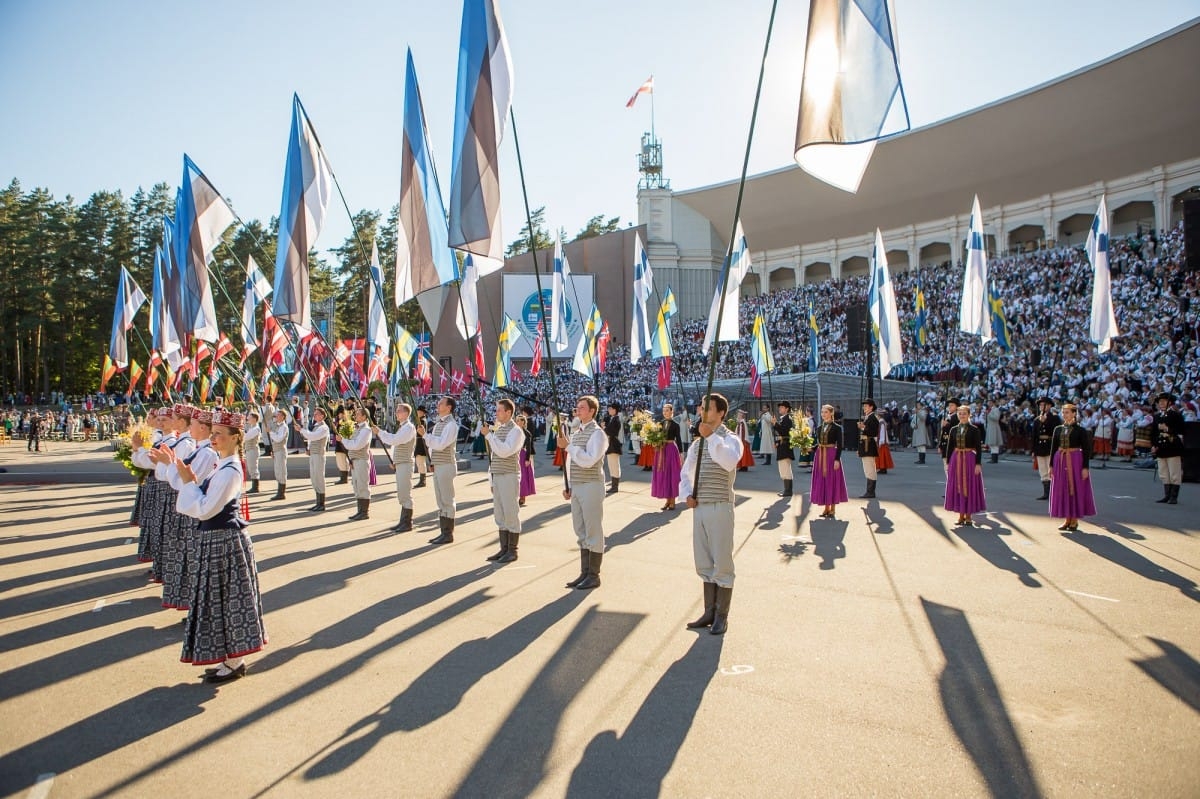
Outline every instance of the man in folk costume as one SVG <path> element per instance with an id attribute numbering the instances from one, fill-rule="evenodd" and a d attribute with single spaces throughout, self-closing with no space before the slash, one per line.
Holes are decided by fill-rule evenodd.
<path id="1" fill-rule="evenodd" d="M 862 405 L 862 419 L 857 423 L 860 432 L 858 448 L 858 453 L 861 459 L 866 480 L 866 491 L 858 498 L 876 498 L 875 492 L 877 480 L 877 469 L 876 460 L 878 453 L 878 442 L 880 426 L 879 420 L 875 412 L 877 407 L 873 399 L 867 398 Z"/>
<path id="2" fill-rule="evenodd" d="M 261 452 L 259 446 L 262 439 L 262 431 L 259 423 L 260 417 L 258 411 L 249 411 L 245 418 L 244 444 L 245 448 L 244 458 L 246 463 L 247 475 L 251 482 L 251 487 L 245 494 L 259 494 Z"/>
<path id="3" fill-rule="evenodd" d="M 595 420 L 600 407 L 598 398 L 586 394 L 578 400 L 575 410 L 579 425 L 569 438 L 560 430 L 557 439 L 557 446 L 565 451 L 567 475 L 570 487 L 563 492 L 564 499 L 570 500 L 573 527 L 577 537 L 581 555 L 581 572 L 577 578 L 567 583 L 566 587 L 586 590 L 601 586 L 599 576 L 604 553 L 603 512 L 604 491 L 602 462 L 607 448 L 607 436 Z"/>
<path id="4" fill-rule="evenodd" d="M 397 430 L 393 433 L 374 426 L 371 431 L 386 446 L 392 446 L 392 455 L 396 474 L 397 498 L 401 511 L 399 520 L 393 531 L 399 533 L 407 532 L 412 530 L 413 505 L 412 500 L 412 477 L 415 451 L 417 440 L 417 429 L 411 420 L 411 406 L 406 403 L 399 403 L 396 407 Z"/>
<path id="5" fill-rule="evenodd" d="M 1184 450 L 1183 436 L 1185 424 L 1182 414 L 1172 406 L 1176 398 L 1168 392 L 1163 392 L 1156 397 L 1157 410 L 1154 416 L 1152 440 L 1153 446 L 1151 451 L 1158 463 L 1158 476 L 1164 487 L 1164 496 L 1157 503 L 1177 504 L 1182 480 L 1182 457 Z"/>
<path id="6" fill-rule="evenodd" d="M 344 441 L 350 463 L 351 483 L 356 501 L 357 512 L 348 519 L 352 521 L 369 519 L 370 493 L 370 445 L 372 438 L 369 410 L 360 404 L 353 409 L 355 428 L 353 435 Z"/>
<path id="7" fill-rule="evenodd" d="M 793 493 L 793 452 L 790 440 L 790 434 L 794 424 L 791 415 L 791 406 L 789 402 L 783 401 L 778 403 L 778 418 L 773 425 L 773 433 L 779 474 L 783 484 L 783 490 L 776 495 L 782 497 L 791 497 Z"/>
<path id="8" fill-rule="evenodd" d="M 298 420 L 294 425 L 297 432 L 307 443 L 309 454 L 310 480 L 317 500 L 309 512 L 325 512 L 325 499 L 326 495 L 325 476 L 326 455 L 330 434 L 325 409 L 318 406 L 312 413 L 312 430 L 306 430 Z"/>
<path id="9" fill-rule="evenodd" d="M 696 570 L 703 582 L 704 612 L 699 618 L 685 625 L 690 629 L 708 628 L 712 635 L 722 635 L 726 630 L 735 575 L 733 553 L 734 507 L 734 482 L 744 446 L 742 440 L 725 426 L 724 419 L 728 411 L 728 401 L 721 394 L 710 394 L 699 409 L 698 434 L 704 441 L 694 440 L 681 471 L 679 494 L 693 511 L 693 553 Z"/>
<path id="10" fill-rule="evenodd" d="M 272 450 L 272 456 L 275 478 L 277 482 L 277 491 L 271 500 L 282 500 L 286 498 L 287 469 L 287 459 L 288 455 L 287 444 L 290 429 L 288 423 L 288 412 L 281 408 L 274 413 L 275 423 L 269 434 Z"/>
<path id="11" fill-rule="evenodd" d="M 456 445 L 459 423 L 454 414 L 456 402 L 452 397 L 444 396 L 437 403 L 438 416 L 431 431 L 424 436 L 430 455 L 434 477 L 435 498 L 438 506 L 440 534 L 428 543 L 439 544 L 452 543 L 455 520 L 455 490 L 454 481 L 457 471 Z"/>
<path id="12" fill-rule="evenodd" d="M 944 474 L 948 474 L 948 464 L 952 449 L 949 437 L 950 430 L 957 425 L 957 409 L 960 402 L 956 397 L 951 397 L 946 402 L 946 413 L 942 419 L 938 434 L 938 449 L 942 459 Z"/>
<path id="13" fill-rule="evenodd" d="M 493 499 L 494 516 L 499 530 L 500 550 L 486 559 L 499 563 L 508 563 L 518 559 L 518 542 L 521 531 L 519 513 L 521 468 L 519 456 L 525 444 L 525 433 L 514 421 L 515 405 L 510 399 L 502 398 L 496 401 L 495 416 L 495 427 L 484 421 L 480 429 L 491 450 L 491 460 L 489 468 Z"/>
<path id="14" fill-rule="evenodd" d="M 917 449 L 918 457 L 916 464 L 924 465 L 926 461 L 926 450 L 931 444 L 928 427 L 928 411 L 923 403 L 917 403 L 916 410 L 911 419 L 912 429 L 912 445 Z"/>
<path id="15" fill-rule="evenodd" d="M 623 425 L 620 415 L 620 404 L 614 400 L 607 405 L 607 416 L 604 423 L 604 429 L 607 439 L 606 459 L 611 482 L 611 486 L 607 493 L 612 494 L 618 492 L 621 475 L 621 465 L 620 458 L 622 451 L 622 445 L 621 436 Z"/>
<path id="16" fill-rule="evenodd" d="M 1056 428 L 1062 424 L 1062 419 L 1054 410 L 1053 401 L 1047 397 L 1037 399 L 1039 414 L 1034 420 L 1032 431 L 1032 443 L 1036 466 L 1042 483 L 1043 493 L 1038 500 L 1046 500 L 1050 499 L 1051 475 L 1051 456 L 1053 449 L 1053 435 Z"/>
<path id="17" fill-rule="evenodd" d="M 1055 429 L 1052 442 L 1052 487 L 1049 512 L 1052 518 L 1064 518 L 1064 524 L 1058 528 L 1063 531 L 1074 531 L 1078 529 L 1078 521 L 1082 517 L 1095 515 L 1096 511 L 1093 492 L 1090 480 L 1089 462 L 1092 455 L 1092 437 L 1078 422 L 1078 411 L 1075 405 L 1068 403 L 1062 406 L 1063 424 Z"/>

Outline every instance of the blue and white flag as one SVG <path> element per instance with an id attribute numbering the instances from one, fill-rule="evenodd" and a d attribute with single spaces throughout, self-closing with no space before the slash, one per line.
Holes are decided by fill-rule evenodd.
<path id="1" fill-rule="evenodd" d="M 476 260 L 471 253 L 467 253 L 462 263 L 459 290 L 460 307 L 456 316 L 456 326 L 464 341 L 469 341 L 480 327 L 479 318 L 478 283 L 480 276 L 480 271 L 476 265 Z"/>
<path id="2" fill-rule="evenodd" d="M 255 314 L 258 304 L 266 300 L 272 291 L 272 287 L 263 274 L 252 256 L 247 256 L 242 317 L 243 359 L 257 348 L 258 342 L 256 327 Z"/>
<path id="3" fill-rule="evenodd" d="M 512 69 L 505 35 L 496 0 L 464 0 L 458 67 L 449 218 L 449 246 L 489 259 L 489 264 L 478 264 L 482 275 L 503 264 L 504 243 L 502 235 L 498 148 L 503 137 L 512 97 Z"/>
<path id="4" fill-rule="evenodd" d="M 972 212 L 966 244 L 967 248 L 960 306 L 960 330 L 971 335 L 978 335 L 984 343 L 992 340 L 992 330 L 990 310 L 988 299 L 988 277 L 987 254 L 979 201 L 976 194 L 973 203 Z"/>
<path id="5" fill-rule="evenodd" d="M 176 204 L 174 242 L 176 266 L 181 272 L 184 321 L 188 332 L 197 339 L 212 342 L 217 340 L 219 333 L 208 269 L 214 258 L 215 249 L 225 231 L 236 219 L 234 213 L 217 190 L 188 156 L 184 155 L 183 177 Z"/>
<path id="6" fill-rule="evenodd" d="M 800 167 L 817 178 L 847 192 L 856 192 L 878 139 L 910 129 L 910 124 L 898 65 L 894 21 L 891 17 L 888 0 L 811 0 L 794 156 Z"/>
<path id="7" fill-rule="evenodd" d="M 740 219 L 737 220 L 733 239 L 734 243 L 727 273 L 724 267 L 718 274 L 717 284 L 711 305 L 702 350 L 706 355 L 709 351 L 715 338 L 721 341 L 739 341 L 739 299 L 741 282 L 752 266 L 747 242 Z M 725 298 L 724 310 L 722 314 L 720 307 L 722 294 Z M 720 330 L 717 336 L 718 315 L 720 315 Z"/>
<path id="8" fill-rule="evenodd" d="M 317 138 L 298 96 L 294 94 L 292 118 L 279 223 L 272 313 L 278 321 L 289 320 L 305 335 L 312 328 L 308 255 L 325 223 L 328 207 L 333 191 L 333 174 L 320 148 Z"/>
<path id="9" fill-rule="evenodd" d="M 374 357 L 375 353 L 390 353 L 390 340 L 387 321 L 383 305 L 382 270 L 379 259 L 377 242 L 373 242 L 369 269 L 368 302 L 367 349 L 368 357 Z"/>
<path id="10" fill-rule="evenodd" d="M 562 248 L 561 236 L 556 240 L 554 252 L 550 318 L 550 334 L 549 341 L 555 345 L 555 350 L 560 353 L 569 348 L 569 333 L 567 327 L 567 309 L 566 286 L 571 274 L 569 263 Z"/>
<path id="11" fill-rule="evenodd" d="M 133 320 L 138 310 L 146 301 L 146 296 L 123 265 L 120 270 L 110 342 L 109 357 L 118 368 L 125 368 L 129 362 L 126 338 L 126 333 L 133 324 Z"/>
<path id="12" fill-rule="evenodd" d="M 1104 194 L 1102 196 L 1086 242 L 1086 251 L 1093 268 L 1093 286 L 1090 325 L 1090 338 L 1096 344 L 1100 353 L 1109 352 L 1112 338 L 1119 336 L 1111 294 L 1111 279 L 1108 259 L 1109 247 L 1109 223 Z"/>
<path id="13" fill-rule="evenodd" d="M 397 307 L 422 293 L 451 282 L 457 278 L 458 266 L 454 251 L 449 247 L 446 215 L 432 155 L 414 63 L 410 48 L 407 58 L 401 153 L 401 186 L 398 215 L 395 291 L 395 303 Z M 437 330 L 442 305 L 438 303 L 431 319 L 426 315 L 432 329 Z"/>
<path id="14" fill-rule="evenodd" d="M 175 225 L 172 219 L 164 215 L 162 220 L 163 236 L 161 247 L 163 256 L 162 265 L 163 295 L 163 319 L 166 325 L 162 332 L 163 346 L 160 351 L 173 371 L 178 371 L 188 357 L 184 347 L 189 340 L 190 331 L 184 319 L 183 304 L 183 280 L 175 258 L 174 237 Z M 181 203 L 181 191 L 177 191 L 176 206 Z"/>
<path id="15" fill-rule="evenodd" d="M 881 233 L 877 228 L 869 294 L 869 307 L 873 330 L 878 346 L 879 373 L 881 378 L 886 378 L 893 367 L 900 364 L 903 359 L 902 354 L 899 323 L 894 289 L 890 280 L 885 250 Z"/>
<path id="16" fill-rule="evenodd" d="M 652 331 L 648 317 L 647 302 L 653 290 L 653 276 L 646 252 L 639 235 L 635 232 L 633 301 L 631 334 L 630 341 L 630 361 L 636 365 L 642 357 L 650 356 L 652 345 Z"/>

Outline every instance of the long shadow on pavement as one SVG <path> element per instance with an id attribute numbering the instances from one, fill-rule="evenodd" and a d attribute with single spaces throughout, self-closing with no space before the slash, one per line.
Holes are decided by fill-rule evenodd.
<path id="1" fill-rule="evenodd" d="M 1148 675 L 1195 711 L 1200 713 L 1200 663 L 1179 647 L 1170 642 L 1151 637 L 1150 640 L 1154 642 L 1162 652 L 1161 656 L 1134 661 L 1136 665 Z"/>
<path id="2" fill-rule="evenodd" d="M 1179 574 L 1164 568 L 1112 538 L 1106 536 L 1076 531 L 1065 533 L 1063 537 L 1086 548 L 1095 554 L 1148 580 L 1160 582 L 1176 588 L 1185 596 L 1194 601 L 1200 602 L 1200 593 L 1195 582 Z"/>
<path id="3" fill-rule="evenodd" d="M 848 528 L 849 522 L 845 520 L 835 519 L 831 520 L 813 520 L 809 526 L 809 533 L 814 546 L 813 553 L 821 559 L 819 566 L 820 570 L 831 570 L 835 568 L 835 561 L 846 557 L 846 551 L 844 541 Z"/>
<path id="4" fill-rule="evenodd" d="M 702 629 L 688 652 L 669 667 L 651 690 L 622 735 L 610 730 L 597 734 L 587 746 L 580 762 L 573 771 L 566 796 L 574 797 L 657 797 L 661 795 L 663 778 L 668 774 L 689 731 L 709 683 L 718 671 L 723 639 L 704 634 Z"/>
<path id="5" fill-rule="evenodd" d="M 460 704 L 464 695 L 484 677 L 502 666 L 563 618 L 585 598 L 585 593 L 572 591 L 539 610 L 528 615 L 489 637 L 476 639 L 458 645 L 416 679 L 390 703 L 350 726 L 340 739 L 346 741 L 304 772 L 307 779 L 316 779 L 343 771 L 351 766 L 393 733 L 416 730 L 449 714 Z"/>
<path id="6" fill-rule="evenodd" d="M 218 687 L 199 683 L 153 688 L 79 721 L 25 746 L 0 756 L 0 794 L 13 795 L 32 787 L 41 773 L 65 773 L 122 748 L 154 736 L 203 713 L 205 703 L 215 696 Z"/>
<path id="7" fill-rule="evenodd" d="M 966 527 L 956 528 L 956 534 L 971 549 L 998 569 L 1013 572 L 1024 586 L 1039 588 L 1043 586 L 1034 576 L 1036 569 L 1029 561 L 1014 552 L 999 535 L 1010 532 L 1005 528 L 992 524 L 988 527 Z"/>
<path id="8" fill-rule="evenodd" d="M 964 613 L 959 609 L 942 605 L 922 598 L 922 606 L 947 662 L 939 678 L 939 692 L 946 715 L 988 786 L 990 796 L 1017 799 L 1042 795 L 1030 764 L 978 642 Z"/>
<path id="9" fill-rule="evenodd" d="M 604 612 L 592 607 L 582 617 L 558 651 L 548 660 L 489 743 L 461 784 L 448 794 L 453 796 L 524 797 L 532 795 L 545 777 L 548 757 L 553 747 L 559 723 L 570 706 L 611 655 L 645 617 L 639 614 Z"/>

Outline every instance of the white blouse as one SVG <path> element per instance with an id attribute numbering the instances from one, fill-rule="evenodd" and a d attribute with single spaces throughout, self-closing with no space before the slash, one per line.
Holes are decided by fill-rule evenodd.
<path id="1" fill-rule="evenodd" d="M 206 491 L 201 489 L 200 484 L 203 480 L 184 484 L 180 490 L 177 501 L 177 512 L 202 520 L 212 518 L 231 501 L 237 498 L 241 493 L 243 477 L 239 455 L 234 454 L 219 461 Z M 233 468 L 225 468 L 227 464 L 233 464 Z"/>
<path id="2" fill-rule="evenodd" d="M 212 448 L 208 439 L 196 443 L 193 460 L 190 465 L 197 481 L 203 481 L 211 472 L 219 460 L 219 456 Z M 177 464 L 170 464 L 167 476 L 172 488 L 178 491 L 182 489 L 184 482 L 179 473 Z M 182 462 L 186 456 L 177 459 Z"/>

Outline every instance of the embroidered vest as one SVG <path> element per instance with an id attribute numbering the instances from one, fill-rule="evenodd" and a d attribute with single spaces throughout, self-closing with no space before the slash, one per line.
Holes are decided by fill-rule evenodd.
<path id="1" fill-rule="evenodd" d="M 598 460 L 595 464 L 589 467 L 582 467 L 572 463 L 571 468 L 571 482 L 576 483 L 592 482 L 603 483 L 602 460 Z M 574 432 L 570 440 L 571 445 L 582 449 L 587 445 L 592 433 L 599 429 L 594 420 L 584 425 Z"/>
<path id="2" fill-rule="evenodd" d="M 489 471 L 494 474 L 518 474 L 520 469 L 519 458 L 519 451 L 508 457 L 499 457 L 493 452 Z M 515 423 L 511 420 L 506 423 L 497 427 L 493 431 L 497 440 L 505 444 L 516 429 Z"/>

